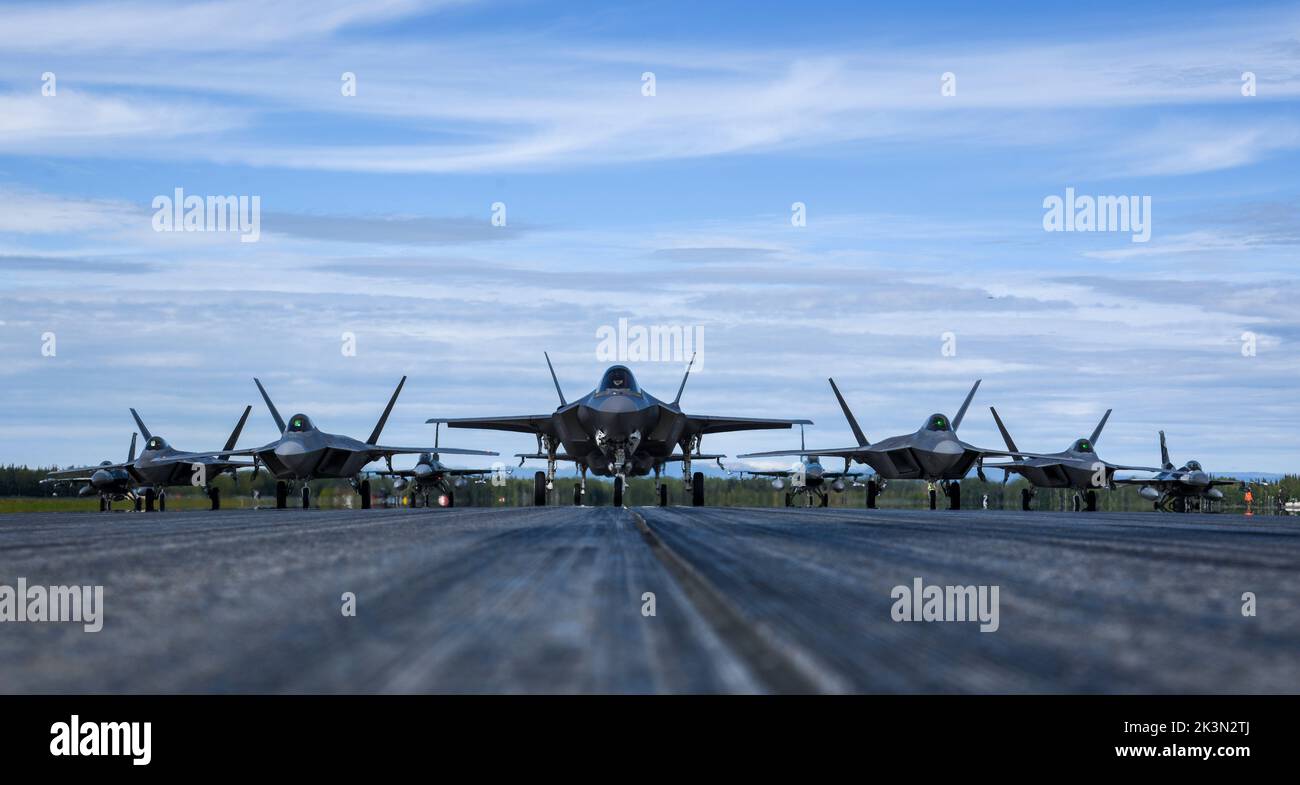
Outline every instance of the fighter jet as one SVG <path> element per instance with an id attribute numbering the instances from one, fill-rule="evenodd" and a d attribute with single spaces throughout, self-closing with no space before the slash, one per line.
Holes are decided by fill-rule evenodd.
<path id="1" fill-rule="evenodd" d="M 1076 492 L 1073 503 L 1076 512 L 1082 507 L 1091 513 L 1097 510 L 1097 488 L 1114 488 L 1116 471 L 1160 471 L 1156 468 L 1119 465 L 1103 461 L 1096 453 L 1096 444 L 1112 411 L 1108 408 L 1089 438 L 1078 438 L 1063 451 L 1034 458 L 1015 458 L 1011 463 L 985 464 L 984 468 L 996 468 L 1008 473 L 1018 473 L 1028 480 L 1032 487 L 1022 489 L 1021 496 L 1022 509 L 1029 511 L 1037 488 L 1069 488 L 1084 492 L 1083 501 Z M 1019 453 L 1017 447 L 995 408 L 989 408 L 1009 451 Z"/>
<path id="2" fill-rule="evenodd" d="M 251 455 L 254 459 L 254 475 L 263 464 L 276 480 L 276 508 L 287 508 L 287 497 L 294 483 L 302 482 L 302 506 L 307 509 L 310 505 L 310 482 L 315 479 L 346 478 L 360 495 L 362 509 L 371 507 L 370 481 L 363 476 L 362 470 L 368 463 L 385 459 L 391 472 L 393 455 L 432 453 L 496 456 L 496 452 L 452 448 L 398 447 L 378 445 L 378 440 L 406 380 L 403 376 L 372 432 L 365 442 L 349 437 L 320 431 L 306 414 L 295 414 L 285 423 L 260 381 L 255 378 L 255 383 L 281 435 L 278 439 L 258 448 L 227 453 L 231 455 Z"/>
<path id="3" fill-rule="evenodd" d="M 79 489 L 78 496 L 83 497 L 98 494 L 100 512 L 111 511 L 113 501 L 132 500 L 139 508 L 139 498 L 136 493 L 135 479 L 128 468 L 134 463 L 136 444 L 138 434 L 132 433 L 127 461 L 123 463 L 116 463 L 106 460 L 95 466 L 78 467 L 51 472 L 39 484 L 88 483 Z"/>
<path id="4" fill-rule="evenodd" d="M 1194 460 L 1187 462 L 1182 468 L 1176 469 L 1170 459 L 1164 431 L 1159 431 L 1162 469 L 1156 476 L 1146 479 L 1128 479 L 1116 480 L 1116 484 L 1140 485 L 1139 494 L 1144 498 L 1153 502 L 1153 509 L 1178 512 L 1188 512 L 1193 508 L 1202 509 L 1213 502 L 1223 500 L 1223 494 L 1216 486 L 1237 485 L 1236 480 L 1217 480 L 1204 471 L 1200 463 Z"/>
<path id="5" fill-rule="evenodd" d="M 956 432 L 981 382 L 977 380 L 954 418 L 937 413 L 929 416 L 915 433 L 891 437 L 871 445 L 867 439 L 833 380 L 828 379 L 858 444 L 851 447 L 811 450 L 815 455 L 840 457 L 844 459 L 846 472 L 853 461 L 870 466 L 876 474 L 867 482 L 867 507 L 874 508 L 885 481 L 899 479 L 920 479 L 928 482 L 930 509 L 937 507 L 935 483 L 940 483 L 949 500 L 949 509 L 960 509 L 960 482 L 974 466 L 983 480 L 982 461 L 987 456 L 1010 456 L 1018 453 L 975 447 L 959 439 Z M 794 451 L 779 450 L 737 456 L 741 458 L 765 457 L 800 454 Z"/>
<path id="6" fill-rule="evenodd" d="M 417 501 L 422 500 L 425 507 L 430 506 L 432 494 L 436 493 L 438 504 L 444 507 L 455 507 L 455 490 L 466 486 L 468 477 L 481 484 L 487 475 L 506 477 L 510 475 L 510 470 L 505 468 L 469 469 L 447 467 L 440 462 L 438 450 L 439 437 L 436 425 L 434 452 L 421 453 L 415 466 L 411 469 L 371 472 L 377 476 L 394 477 L 393 489 L 400 492 L 410 490 L 411 506 L 417 506 Z"/>
<path id="7" fill-rule="evenodd" d="M 247 406 L 221 452 L 211 454 L 186 452 L 172 448 L 164 438 L 152 434 L 134 407 L 130 411 L 147 443 L 138 458 L 134 456 L 134 433 L 131 454 L 126 463 L 116 464 L 105 462 L 96 467 L 80 467 L 51 473 L 46 479 L 59 480 L 77 479 L 89 472 L 90 487 L 96 487 L 95 477 L 99 476 L 99 484 L 107 483 L 115 489 L 124 474 L 132 485 L 130 494 L 122 494 L 116 491 L 101 494 L 101 510 L 107 510 L 109 505 L 102 502 L 131 498 L 139 508 L 142 499 L 145 511 L 153 513 L 156 500 L 159 512 L 166 510 L 166 488 L 170 486 L 202 486 L 210 500 L 213 511 L 220 508 L 219 489 L 211 483 L 222 473 L 235 474 L 238 469 L 248 467 L 253 464 L 228 460 L 236 444 L 252 408 Z"/>
<path id="8" fill-rule="evenodd" d="M 692 506 L 704 505 L 704 473 L 691 471 L 693 460 L 720 460 L 724 455 L 704 455 L 700 450 L 703 435 L 746 430 L 788 428 L 795 424 L 811 424 L 810 420 L 701 416 L 684 414 L 679 405 L 694 360 L 693 356 L 672 403 L 663 402 L 641 389 L 629 367 L 614 364 L 605 371 L 596 388 L 572 403 L 566 400 L 548 355 L 544 354 L 561 405 L 551 414 L 479 418 L 432 418 L 429 423 L 445 422 L 452 427 L 530 433 L 537 437 L 538 451 L 518 455 L 521 464 L 528 459 L 547 460 L 547 470 L 534 473 L 534 504 L 544 507 L 548 490 L 553 488 L 557 461 L 573 461 L 581 474 L 574 488 L 574 505 L 582 505 L 587 473 L 614 478 L 613 504 L 621 507 L 626 478 L 654 473 L 659 506 L 667 506 L 667 487 L 660 479 L 666 463 L 681 462 L 685 489 L 691 494 Z"/>
<path id="9" fill-rule="evenodd" d="M 799 462 L 784 470 L 759 470 L 747 469 L 727 470 L 730 474 L 742 476 L 770 477 L 773 489 L 784 490 L 788 481 L 790 490 L 785 493 L 785 506 L 792 507 L 797 496 L 804 496 L 810 508 L 815 501 L 819 507 L 828 507 L 830 492 L 841 493 L 846 489 L 845 479 L 859 477 L 861 472 L 838 471 L 828 471 L 821 465 L 819 456 L 806 453 L 803 430 L 801 425 L 801 451 Z"/>

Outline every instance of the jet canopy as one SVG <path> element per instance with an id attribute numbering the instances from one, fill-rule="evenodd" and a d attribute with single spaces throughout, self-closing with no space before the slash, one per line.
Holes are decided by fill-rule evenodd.
<path id="1" fill-rule="evenodd" d="M 152 436 L 147 442 L 145 446 L 145 450 L 155 451 L 165 449 L 169 446 L 163 438 L 156 436 Z"/>
<path id="2" fill-rule="evenodd" d="M 1193 460 L 1188 462 L 1185 468 L 1190 471 L 1203 471 L 1202 467 L 1198 461 Z"/>
<path id="3" fill-rule="evenodd" d="M 611 366 L 603 376 L 598 387 L 598 392 L 605 393 L 613 391 L 640 393 L 639 387 L 631 370 L 624 366 Z"/>
<path id="4" fill-rule="evenodd" d="M 1093 447 L 1089 440 L 1085 439 L 1080 439 L 1075 442 L 1073 449 L 1075 452 L 1088 453 L 1094 452 Z"/>
<path id="5" fill-rule="evenodd" d="M 417 462 L 419 464 L 432 464 L 432 454 L 428 452 L 424 452 L 419 454 Z"/>
<path id="6" fill-rule="evenodd" d="M 928 419 L 923 429 L 933 431 L 951 431 L 950 423 L 947 417 L 941 414 L 932 414 Z"/>
<path id="7" fill-rule="evenodd" d="M 286 430 L 288 432 L 301 432 L 315 430 L 315 427 L 310 418 L 303 414 L 294 414 L 289 421 Z"/>

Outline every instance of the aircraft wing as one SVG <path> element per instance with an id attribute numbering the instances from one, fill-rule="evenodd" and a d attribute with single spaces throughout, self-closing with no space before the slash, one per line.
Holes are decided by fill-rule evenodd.
<path id="1" fill-rule="evenodd" d="M 117 470 L 133 468 L 133 463 L 120 463 L 113 464 L 73 467 L 67 469 L 48 472 L 46 479 L 52 481 L 64 481 L 89 480 L 91 474 L 99 470 Z"/>
<path id="2" fill-rule="evenodd" d="M 680 414 L 669 410 L 663 413 L 685 418 L 686 422 L 686 432 L 694 434 L 704 434 L 771 429 L 785 429 L 797 425 L 810 425 L 813 421 L 804 419 L 781 419 L 705 416 Z"/>
<path id="3" fill-rule="evenodd" d="M 1141 471 L 1157 473 L 1165 470 L 1159 468 L 1123 465 L 1109 464 L 1109 467 L 1117 471 Z"/>
<path id="4" fill-rule="evenodd" d="M 374 445 L 368 450 L 374 459 L 402 454 L 411 454 L 432 453 L 465 455 L 498 456 L 499 452 L 468 449 L 441 447 L 399 447 L 379 445 Z"/>
<path id="5" fill-rule="evenodd" d="M 752 458 L 793 456 L 798 457 L 805 455 L 828 456 L 843 458 L 852 458 L 873 452 L 879 452 L 870 447 L 859 446 L 828 449 L 793 449 L 769 451 L 744 454 L 735 457 L 743 459 Z"/>
<path id="6" fill-rule="evenodd" d="M 443 423 L 455 428 L 507 431 L 537 434 L 553 435 L 553 415 L 549 414 L 478 418 L 433 418 L 426 420 L 428 424 Z"/>

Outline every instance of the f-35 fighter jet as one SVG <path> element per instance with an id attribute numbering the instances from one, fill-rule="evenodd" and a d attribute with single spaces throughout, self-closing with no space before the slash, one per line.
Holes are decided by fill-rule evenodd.
<path id="1" fill-rule="evenodd" d="M 566 401 L 548 356 L 544 354 L 561 404 L 553 413 L 506 417 L 430 419 L 430 423 L 444 422 L 453 427 L 521 432 L 536 435 L 538 446 L 536 453 L 516 455 L 521 459 L 546 459 L 547 470 L 534 475 L 534 503 L 544 507 L 548 490 L 553 488 L 557 461 L 573 461 L 580 472 L 580 481 L 574 485 L 574 505 L 582 504 L 587 473 L 614 478 L 613 504 L 622 506 L 626 478 L 654 473 L 659 505 L 667 505 L 667 487 L 660 479 L 666 463 L 681 462 L 684 484 L 695 507 L 704 505 L 704 473 L 691 471 L 693 460 L 719 460 L 723 455 L 705 455 L 700 451 L 703 435 L 736 431 L 788 428 L 795 424 L 811 424 L 810 420 L 704 416 L 686 414 L 681 410 L 680 399 L 690 372 L 689 364 L 673 402 L 661 401 L 640 388 L 631 370 L 622 364 L 608 367 L 595 389 L 573 402 Z"/>

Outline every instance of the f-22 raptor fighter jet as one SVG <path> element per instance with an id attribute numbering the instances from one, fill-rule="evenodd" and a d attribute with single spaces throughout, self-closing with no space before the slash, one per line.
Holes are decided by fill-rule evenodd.
<path id="1" fill-rule="evenodd" d="M 949 499 L 949 509 L 960 509 L 960 482 L 974 466 L 983 480 L 982 463 L 986 456 L 1011 456 L 1019 453 L 975 447 L 959 439 L 956 433 L 980 384 L 977 380 L 954 418 L 937 413 L 930 415 L 915 433 L 895 436 L 870 444 L 833 380 L 828 379 L 857 441 L 857 446 L 806 451 L 817 455 L 843 457 L 847 471 L 852 461 L 868 465 L 876 472 L 867 485 L 867 507 L 876 508 L 878 494 L 884 487 L 882 480 L 911 479 L 926 480 L 929 484 L 930 509 L 935 509 L 937 496 L 934 483 L 939 482 Z M 740 455 L 739 459 L 799 454 L 795 451 L 781 450 Z"/>
<path id="2" fill-rule="evenodd" d="M 621 507 L 626 478 L 654 473 L 659 506 L 667 505 L 667 486 L 660 481 L 664 464 L 681 461 L 685 488 L 691 495 L 693 507 L 704 505 L 704 473 L 692 471 L 692 460 L 719 460 L 725 456 L 701 454 L 701 441 L 705 434 L 764 429 L 788 428 L 796 424 L 811 424 L 810 420 L 745 418 L 687 415 L 678 405 L 690 372 L 690 364 L 672 403 L 661 401 L 640 388 L 631 370 L 622 364 L 608 367 L 595 389 L 572 403 L 566 400 L 549 359 L 544 353 L 561 405 L 551 414 L 479 418 L 429 419 L 429 423 L 446 422 L 450 427 L 509 431 L 534 434 L 538 443 L 537 453 L 516 455 L 521 459 L 546 459 L 547 470 L 534 475 L 534 504 L 544 507 L 548 490 L 554 487 L 557 461 L 574 461 L 581 475 L 574 488 L 574 505 L 582 504 L 587 473 L 614 478 L 613 504 Z"/>
<path id="3" fill-rule="evenodd" d="M 1032 487 L 1021 489 L 1021 509 L 1030 511 L 1036 488 L 1070 488 L 1084 493 L 1083 504 L 1078 493 L 1074 497 L 1074 508 L 1077 512 L 1081 506 L 1089 512 L 1097 511 L 1097 488 L 1114 488 L 1116 471 L 1141 471 L 1158 472 L 1155 468 L 1112 464 L 1099 458 L 1096 452 L 1096 444 L 1112 411 L 1108 408 L 1089 438 L 1077 438 L 1066 450 L 1031 458 L 1017 458 L 1010 463 L 985 464 L 985 468 L 1001 469 L 1008 473 L 1018 473 L 1028 480 Z M 1013 452 L 1019 452 L 1017 447 L 995 408 L 989 408 L 1008 449 Z"/>
<path id="4" fill-rule="evenodd" d="M 1162 470 L 1153 477 L 1145 479 L 1130 479 L 1116 480 L 1118 484 L 1140 485 L 1139 494 L 1144 498 L 1153 502 L 1153 509 L 1186 513 L 1194 508 L 1200 510 L 1223 498 L 1223 493 L 1215 486 L 1227 486 L 1240 484 L 1234 480 L 1217 480 L 1204 470 L 1199 462 L 1194 460 L 1189 461 L 1177 470 L 1170 460 L 1164 431 L 1159 431 L 1162 466 Z"/>
<path id="5" fill-rule="evenodd" d="M 378 440 L 406 380 L 405 375 L 401 380 L 368 439 L 364 442 L 350 437 L 327 433 L 319 430 L 308 416 L 301 413 L 293 415 L 287 422 L 282 418 L 259 379 L 254 380 L 281 434 L 279 438 L 261 447 L 230 453 L 236 455 L 251 455 L 254 459 L 254 475 L 263 464 L 276 480 L 276 505 L 278 510 L 287 507 L 287 498 L 294 482 L 302 482 L 302 504 L 305 509 L 310 506 L 310 480 L 347 478 L 360 495 L 362 509 L 371 507 L 371 483 L 362 474 L 362 469 L 371 462 L 384 458 L 392 472 L 391 460 L 394 455 L 430 453 L 436 450 L 428 447 L 398 447 L 379 445 Z M 496 452 L 450 448 L 438 448 L 440 453 L 495 456 Z"/>
<path id="6" fill-rule="evenodd" d="M 784 490 L 788 481 L 790 489 L 785 494 L 784 500 L 787 507 L 793 506 L 795 499 L 804 495 L 810 508 L 815 501 L 819 507 L 828 507 L 830 492 L 841 493 L 846 489 L 845 479 L 859 477 L 861 472 L 839 471 L 827 471 L 820 462 L 820 457 L 806 452 L 803 430 L 801 425 L 801 452 L 798 463 L 786 470 L 763 470 L 745 469 L 729 470 L 729 473 L 741 476 L 770 477 L 773 489 Z"/>
<path id="7" fill-rule="evenodd" d="M 221 452 L 209 453 L 184 452 L 173 448 L 163 437 L 152 434 L 134 407 L 130 411 L 146 441 L 139 457 L 135 457 L 135 433 L 127 462 L 120 464 L 105 462 L 93 467 L 81 467 L 49 473 L 47 481 L 87 481 L 88 488 L 101 490 L 101 511 L 109 510 L 112 501 L 130 497 L 139 508 L 142 499 L 145 511 L 153 513 L 156 500 L 159 512 L 166 510 L 166 488 L 170 486 L 202 486 L 214 511 L 220 507 L 219 489 L 211 483 L 220 473 L 234 474 L 252 463 L 229 461 L 252 407 L 247 406 Z M 81 495 L 89 495 L 84 487 Z M 128 486 L 126 493 L 121 489 Z"/>

